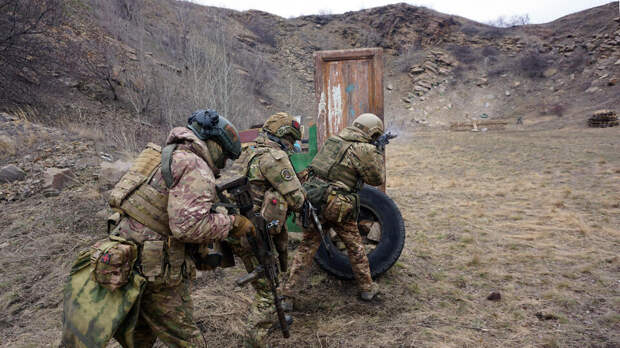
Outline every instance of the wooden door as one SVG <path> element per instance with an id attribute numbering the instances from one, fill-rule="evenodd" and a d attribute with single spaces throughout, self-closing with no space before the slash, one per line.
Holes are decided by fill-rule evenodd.
<path id="1" fill-rule="evenodd" d="M 336 134 L 351 123 L 358 115 L 368 112 L 375 114 L 383 120 L 384 114 L 383 83 L 383 57 L 381 48 L 364 48 L 356 49 L 325 51 L 319 51 L 314 53 L 315 63 L 315 88 L 318 113 L 317 120 L 317 126 L 318 146 L 320 147 L 329 136 Z"/>

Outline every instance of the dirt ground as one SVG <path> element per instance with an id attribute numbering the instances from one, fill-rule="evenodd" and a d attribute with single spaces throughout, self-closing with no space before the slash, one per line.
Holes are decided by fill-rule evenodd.
<path id="1" fill-rule="evenodd" d="M 388 193 L 397 203 L 406 221 L 407 241 L 401 257 L 392 269 L 377 280 L 383 290 L 377 302 L 369 304 L 358 301 L 355 284 L 331 277 L 313 265 L 300 309 L 293 313 L 295 321 L 287 341 L 276 331 L 269 338 L 273 346 L 295 347 L 620 347 L 620 129 L 572 129 L 541 131 L 519 130 L 477 132 L 424 131 L 402 136 L 388 147 Z M 79 176 L 82 184 L 51 198 L 35 195 L 19 202 L 1 202 L 0 225 L 0 345 L 4 347 L 51 347 L 58 344 L 62 307 L 61 288 L 69 266 L 77 251 L 105 235 L 103 220 L 95 215 L 105 207 L 93 173 L 87 170 Z M 195 314 L 211 347 L 242 345 L 243 319 L 252 297 L 252 290 L 235 288 L 233 281 L 244 272 L 239 268 L 201 274 L 194 289 Z M 493 301 L 486 299 L 493 292 L 500 292 L 501 299 Z"/>

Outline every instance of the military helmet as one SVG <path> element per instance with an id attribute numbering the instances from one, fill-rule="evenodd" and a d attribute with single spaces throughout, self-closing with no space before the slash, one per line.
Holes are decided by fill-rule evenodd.
<path id="1" fill-rule="evenodd" d="M 352 125 L 362 131 L 371 138 L 382 135 L 384 131 L 383 121 L 375 115 L 371 113 L 363 113 L 354 120 Z"/>
<path id="2" fill-rule="evenodd" d="M 235 160 L 240 156 L 241 150 L 241 144 L 239 134 L 237 130 L 232 123 L 228 121 L 225 117 L 219 115 L 216 111 L 211 109 L 205 110 L 201 109 L 194 112 L 188 119 L 188 123 L 187 127 L 200 139 L 204 141 L 210 139 L 216 141 L 222 148 L 226 157 Z"/>
<path id="3" fill-rule="evenodd" d="M 262 130 L 279 138 L 282 138 L 287 135 L 291 135 L 294 140 L 301 140 L 301 131 L 299 122 L 294 118 L 290 115 L 284 112 L 280 112 L 270 116 L 263 125 Z"/>

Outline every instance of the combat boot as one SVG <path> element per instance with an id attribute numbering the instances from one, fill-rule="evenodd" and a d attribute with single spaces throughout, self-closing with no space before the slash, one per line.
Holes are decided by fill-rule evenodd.
<path id="1" fill-rule="evenodd" d="M 373 300 L 379 292 L 379 285 L 373 282 L 369 291 L 362 291 L 360 294 L 360 298 L 365 301 L 369 301 Z"/>

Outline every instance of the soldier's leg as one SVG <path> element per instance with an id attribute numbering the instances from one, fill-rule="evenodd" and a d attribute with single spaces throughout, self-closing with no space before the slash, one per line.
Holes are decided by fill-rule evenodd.
<path id="1" fill-rule="evenodd" d="M 124 337 L 115 335 L 116 340 L 120 343 L 122 347 L 127 348 L 149 348 L 153 346 L 157 338 L 155 334 L 151 329 L 144 319 L 139 316 L 132 338 L 133 340 L 133 344 L 125 341 Z M 141 302 L 144 303 L 144 301 Z"/>
<path id="2" fill-rule="evenodd" d="M 334 229 L 346 246 L 347 251 L 355 278 L 361 291 L 371 291 L 372 287 L 372 279 L 368 260 L 362 240 L 361 236 L 359 232 L 357 222 L 352 219 L 345 219 L 340 225 L 335 225 Z"/>
<path id="3" fill-rule="evenodd" d="M 228 238 L 229 245 L 232 247 L 233 253 L 241 259 L 247 272 L 250 273 L 260 264 L 248 245 L 245 245 L 240 241 L 235 240 L 231 238 Z M 260 307 L 267 307 L 273 304 L 273 300 L 267 280 L 263 277 L 261 277 L 256 279 L 251 283 L 256 292 L 255 302 L 260 303 Z"/>
<path id="4" fill-rule="evenodd" d="M 156 336 L 168 346 L 175 347 L 200 347 L 204 345 L 200 332 L 193 319 L 193 304 L 190 295 L 190 279 L 184 279 L 179 285 L 171 287 L 147 287 L 144 292 L 142 299 L 139 320 L 145 322 Z"/>
<path id="5" fill-rule="evenodd" d="M 290 268 L 289 276 L 283 290 L 284 294 L 290 296 L 299 290 L 299 283 L 307 272 L 312 263 L 313 258 L 317 251 L 321 243 L 321 238 L 318 231 L 308 228 L 310 229 L 304 229 L 301 243 L 298 247 Z"/>
<path id="6" fill-rule="evenodd" d="M 264 341 L 275 319 L 274 300 L 267 281 L 263 276 L 251 282 L 256 292 L 246 322 L 246 328 L 249 339 L 253 343 L 250 345 L 260 346 L 264 345 Z M 229 245 L 232 247 L 233 253 L 241 259 L 247 272 L 251 272 L 260 264 L 248 245 L 232 238 L 228 238 Z"/>

